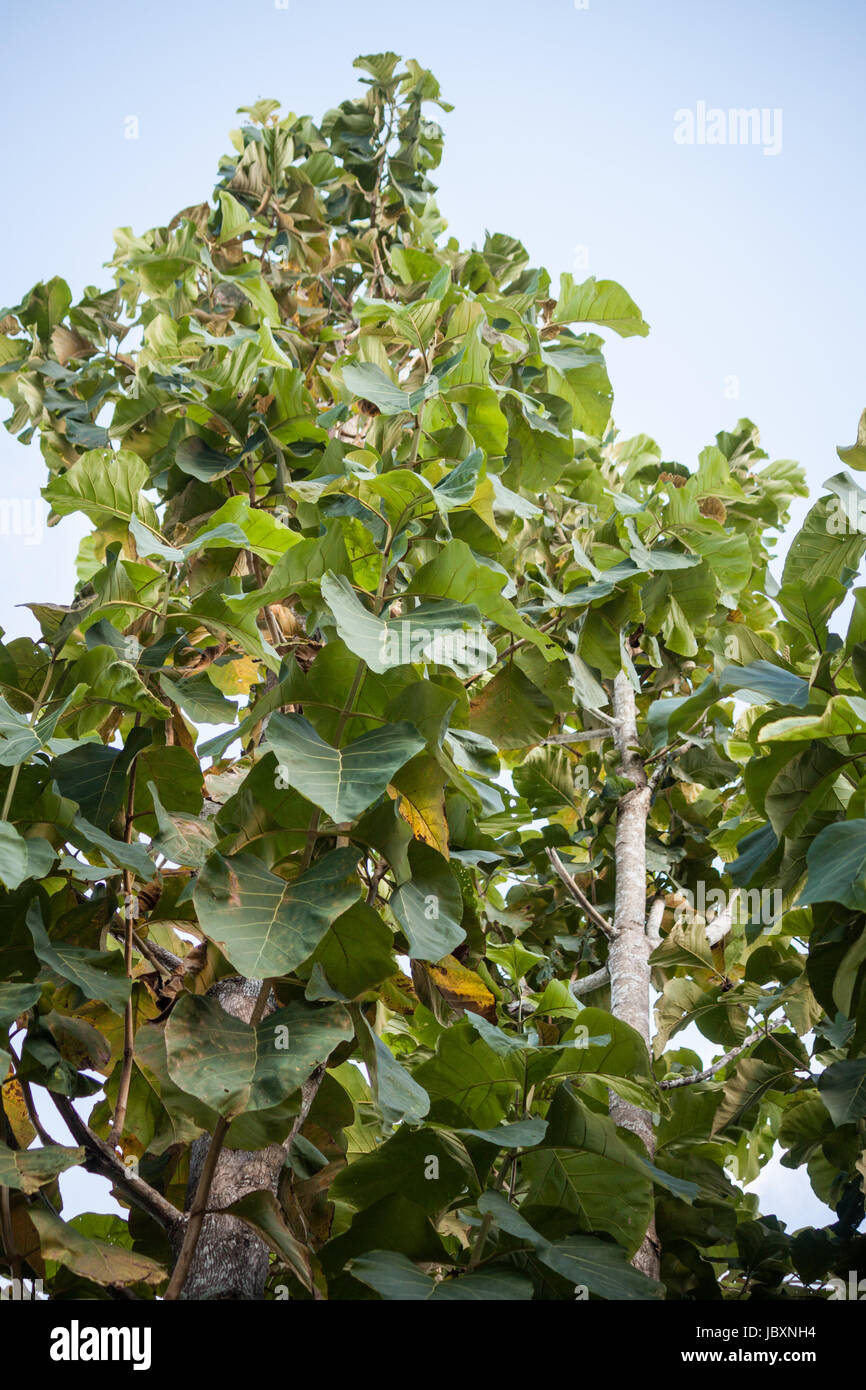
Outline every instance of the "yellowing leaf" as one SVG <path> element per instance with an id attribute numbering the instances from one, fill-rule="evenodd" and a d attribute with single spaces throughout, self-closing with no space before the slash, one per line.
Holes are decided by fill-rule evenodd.
<path id="1" fill-rule="evenodd" d="M 36 1131 L 30 1121 L 21 1084 L 10 1071 L 2 1086 L 2 1107 L 10 1126 L 18 1148 L 26 1150 L 36 1137 Z"/>
<path id="2" fill-rule="evenodd" d="M 444 777 L 438 764 L 432 756 L 422 753 L 410 760 L 395 776 L 388 788 L 389 795 L 398 800 L 398 812 L 411 828 L 415 836 L 439 851 L 445 859 L 449 858 L 449 833 L 445 814 Z"/>
<path id="3" fill-rule="evenodd" d="M 208 676 L 215 686 L 226 696 L 239 695 L 249 695 L 250 689 L 262 679 L 256 663 L 248 655 L 244 655 L 221 666 L 214 662 L 208 669 Z"/>
<path id="4" fill-rule="evenodd" d="M 424 962 L 413 962 L 413 972 L 416 983 L 422 993 L 426 993 L 425 984 L 432 985 L 447 1005 L 455 1012 L 461 1015 L 468 1011 L 479 1014 L 492 1023 L 496 1021 L 495 998 L 479 975 L 459 962 L 454 956 L 450 955 L 435 965 Z"/>
<path id="5" fill-rule="evenodd" d="M 85 1236 L 48 1210 L 34 1206 L 28 1214 L 40 1235 L 41 1254 L 44 1258 L 57 1260 L 74 1272 L 103 1285 L 119 1285 L 124 1287 L 138 1283 L 160 1284 L 166 1277 L 166 1270 L 155 1261 L 147 1256 Z"/>

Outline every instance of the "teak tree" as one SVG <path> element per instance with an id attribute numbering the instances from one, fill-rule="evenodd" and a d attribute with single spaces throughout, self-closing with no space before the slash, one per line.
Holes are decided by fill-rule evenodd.
<path id="1" fill-rule="evenodd" d="M 649 331 L 634 301 L 615 282 L 561 278 L 558 296 L 516 239 L 497 233 L 470 251 L 447 237 L 431 183 L 443 136 L 425 110 L 440 94 L 431 73 L 390 53 L 358 59 L 365 90 L 313 123 L 264 100 L 244 110 L 214 196 L 144 235 L 117 232 L 113 288 L 89 288 L 75 305 L 62 278 L 37 285 L 0 322 L 0 387 L 12 405 L 11 432 L 41 446 L 52 518 L 88 517 L 73 602 L 30 604 L 43 636 L 0 645 L 0 1041 L 7 1053 L 0 1166 L 3 1272 L 43 1278 L 53 1297 L 432 1299 L 827 1297 L 829 1278 L 861 1267 L 866 1086 L 866 590 L 857 590 L 846 640 L 828 629 L 866 550 L 860 492 L 847 471 L 832 479 L 773 581 L 769 549 L 804 481 L 795 463 L 768 463 L 749 420 L 716 437 L 692 468 L 666 461 L 651 438 L 617 439 L 599 328 L 630 337 Z M 838 1218 L 792 1235 L 744 1190 L 779 1144 Z M 62 1217 L 57 1175 L 76 1164 L 109 1178 L 129 1217 Z M 690 1024 L 705 1038 L 708 1062 L 675 1036 Z M 866 469 L 866 427 L 842 462 Z M 49 1092 L 74 1142 L 60 1144 Z M 105 1091 L 86 1122 L 75 1102 Z"/>

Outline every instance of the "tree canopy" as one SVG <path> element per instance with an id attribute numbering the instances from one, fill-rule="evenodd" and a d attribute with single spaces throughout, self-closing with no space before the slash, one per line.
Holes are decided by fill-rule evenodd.
<path id="1" fill-rule="evenodd" d="M 4 1273 L 41 1275 L 54 1298 L 179 1295 L 195 1248 L 184 1198 L 207 1199 L 194 1151 L 278 1154 L 275 1168 L 230 1208 L 269 1250 L 265 1296 L 310 1299 L 622 1299 L 821 1296 L 863 1258 L 866 1001 L 866 589 L 854 587 L 866 544 L 861 491 L 847 469 L 866 470 L 866 426 L 789 546 L 778 584 L 769 563 L 804 474 L 791 460 L 770 462 L 749 419 L 715 436 L 692 466 L 668 460 L 650 437 L 617 435 L 602 335 L 646 336 L 642 310 L 615 281 L 550 276 L 514 237 L 496 232 L 468 250 L 447 234 L 432 180 L 443 144 L 430 107 L 446 107 L 432 73 L 385 53 L 357 59 L 363 91 L 314 121 L 265 100 L 243 109 L 213 195 L 145 234 L 117 231 L 109 287 L 88 287 L 77 303 L 60 277 L 34 286 L 0 321 L 0 381 L 17 438 L 40 445 L 52 522 L 79 512 L 90 522 L 69 601 L 30 603 L 42 638 L 6 637 L 0 647 L 0 1044 L 7 1052 L 0 1149 Z M 778 1148 L 836 1214 L 834 1223 L 793 1233 L 745 1190 Z M 656 1011 L 652 1036 L 617 1000 L 616 946 L 631 929 L 646 937 Z M 78 1164 L 109 1177 L 129 1216 L 62 1216 L 57 1175 Z M 34 1087 L 51 1092 L 77 1146 L 56 1143 Z M 255 981 L 246 1015 L 221 1008 L 219 982 Z M 629 865 L 624 826 L 641 792 L 640 862 Z M 72 1102 L 105 1091 L 86 1125 Z M 854 598 L 844 638 L 830 624 L 845 599 Z M 690 1024 L 704 1038 L 702 1057 L 678 1035 Z M 627 922 L 626 879 L 642 910 Z"/>

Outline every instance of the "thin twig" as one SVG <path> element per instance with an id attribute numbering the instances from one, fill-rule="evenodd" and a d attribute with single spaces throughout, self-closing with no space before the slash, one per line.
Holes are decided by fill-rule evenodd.
<path id="1" fill-rule="evenodd" d="M 599 728 L 558 734 L 549 736 L 540 741 L 544 745 L 559 745 L 601 740 L 611 737 L 611 728 Z"/>
<path id="2" fill-rule="evenodd" d="M 547 848 L 547 855 L 555 871 L 567 889 L 571 897 L 593 924 L 600 928 L 610 939 L 615 935 L 612 926 L 589 900 L 582 891 L 572 876 L 564 866 L 555 849 Z"/>
<path id="3" fill-rule="evenodd" d="M 122 1067 L 112 1125 L 108 1142 L 113 1146 L 119 1143 L 124 1130 L 133 1070 L 134 1052 L 134 1012 L 132 992 L 133 952 L 133 877 L 129 869 L 123 870 L 124 897 L 124 956 L 126 976 L 130 983 L 130 993 L 126 1004 L 124 1018 L 124 1045 Z M 127 799 L 124 839 L 127 844 L 131 843 L 133 830 L 137 761 L 137 757 L 132 761 Z M 135 728 L 140 723 L 138 714 L 135 721 Z"/>
<path id="4" fill-rule="evenodd" d="M 214 1130 L 197 1186 L 181 1248 L 164 1296 L 164 1301 L 174 1301 L 178 1299 L 182 1291 L 194 1257 L 208 1203 L 208 1198 L 230 1121 L 221 1116 Z"/>
<path id="5" fill-rule="evenodd" d="M 283 633 L 269 605 L 264 603 L 263 610 L 272 642 L 275 646 L 279 646 L 283 640 Z M 265 583 L 259 558 L 253 551 L 247 551 L 248 562 L 256 580 L 257 587 L 261 590 L 265 587 Z M 250 489 L 255 489 L 252 483 Z"/>
<path id="6" fill-rule="evenodd" d="M 373 871 L 370 876 L 366 898 L 366 903 L 371 906 L 376 902 L 380 883 L 388 871 L 389 866 L 387 861 L 384 857 L 380 857 Z"/>
<path id="7" fill-rule="evenodd" d="M 181 1212 L 159 1192 L 129 1170 L 114 1149 L 93 1132 L 78 1113 L 70 1099 L 52 1092 L 52 1099 L 60 1115 L 73 1137 L 88 1152 L 87 1170 L 108 1178 L 128 1198 L 156 1220 L 163 1228 L 170 1231 L 183 1219 Z"/>
<path id="8" fill-rule="evenodd" d="M 607 714 L 599 708 L 592 708 L 591 711 L 594 717 L 599 719 L 613 730 L 618 727 L 618 722 L 616 718 Z"/>
<path id="9" fill-rule="evenodd" d="M 660 1089 L 675 1089 L 709 1080 L 732 1060 L 739 1056 L 758 1040 L 770 1036 L 762 1026 L 755 1030 L 745 1039 L 743 1043 L 727 1052 L 723 1057 L 708 1067 L 699 1072 L 679 1077 L 663 1080 L 658 1083 Z"/>
<path id="10" fill-rule="evenodd" d="M 487 1211 L 483 1216 L 475 1239 L 467 1266 L 468 1271 L 473 1270 L 478 1264 L 482 1256 L 489 1232 L 493 1223 L 493 1214 Z"/>
<path id="11" fill-rule="evenodd" d="M 509 645 L 496 655 L 496 659 L 489 667 L 473 676 L 463 680 L 464 687 L 470 686 L 483 675 L 487 674 L 494 666 L 531 642 L 532 638 L 520 638 Z M 555 617 L 537 626 L 535 631 L 543 633 L 555 626 L 560 620 L 558 613 Z M 594 715 L 605 718 L 599 711 L 593 711 Z"/>
<path id="12" fill-rule="evenodd" d="M 159 974 L 167 978 L 174 974 L 182 963 L 182 959 L 165 949 L 149 942 L 133 930 L 132 937 L 134 948 L 152 964 Z M 124 941 L 124 932 L 111 928 L 111 934 L 116 940 Z"/>
<path id="13" fill-rule="evenodd" d="M 36 1108 L 29 1082 L 16 1075 L 17 1080 L 23 1094 L 28 1116 L 40 1140 L 43 1145 L 52 1145 L 56 1143 L 42 1124 Z"/>

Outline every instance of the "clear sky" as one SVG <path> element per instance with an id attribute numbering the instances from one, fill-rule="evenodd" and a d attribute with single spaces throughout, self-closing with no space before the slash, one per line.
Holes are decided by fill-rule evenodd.
<path id="1" fill-rule="evenodd" d="M 866 142 L 866 94 L 862 74 L 866 4 L 854 0 L 587 0 L 439 0 L 436 5 L 397 4 L 395 0 L 331 0 L 326 6 L 290 0 L 151 0 L 146 4 L 44 1 L 6 9 L 0 88 L 6 169 L 0 243 L 0 304 L 13 305 L 35 281 L 61 273 L 77 295 L 87 283 L 100 283 L 116 225 L 142 231 L 209 195 L 237 108 L 265 95 L 279 98 L 289 110 L 318 116 L 354 91 L 353 57 L 390 48 L 433 69 L 456 110 L 441 119 L 447 135 L 438 200 L 454 234 L 468 244 L 492 230 L 516 234 L 547 269 L 619 279 L 636 299 L 653 330 L 647 340 L 611 341 L 608 352 L 617 422 L 625 435 L 645 431 L 660 441 L 666 457 L 690 464 L 715 433 L 745 414 L 759 425 L 769 456 L 801 459 L 814 492 L 839 466 L 834 446 L 852 442 L 866 397 L 866 288 L 860 276 L 866 194 L 861 162 Z M 10 636 L 37 631 L 23 601 L 68 599 L 72 593 L 77 520 L 69 518 L 57 530 L 0 536 L 0 621 Z M 0 500 L 35 500 L 44 479 L 40 454 L 24 449 L 0 433 Z M 754 144 L 700 142 L 700 110 L 752 108 L 767 112 L 766 138 Z M 683 111 L 696 116 L 696 143 L 677 143 L 684 129 Z M 137 118 L 138 139 L 126 139 L 130 117 Z M 790 1194 L 794 1175 L 784 1174 L 779 1187 Z"/>

